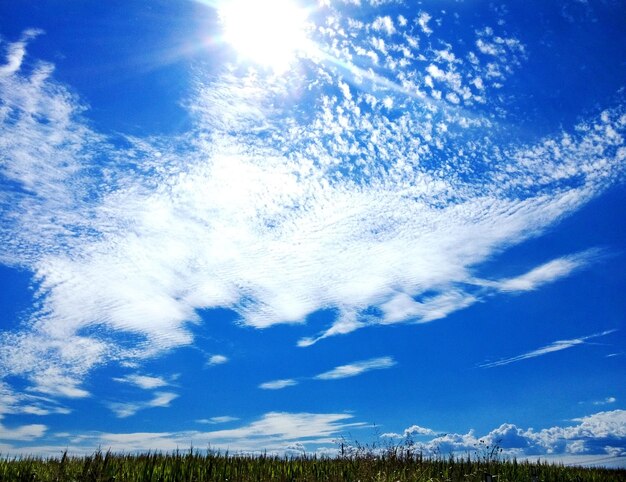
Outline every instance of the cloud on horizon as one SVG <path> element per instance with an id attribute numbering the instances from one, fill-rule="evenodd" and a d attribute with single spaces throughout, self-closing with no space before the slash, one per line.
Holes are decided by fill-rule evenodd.
<path id="1" fill-rule="evenodd" d="M 371 425 L 356 421 L 353 415 L 344 413 L 327 414 L 305 413 L 269 412 L 255 420 L 232 429 L 205 431 L 192 430 L 175 432 L 112 433 L 94 432 L 79 434 L 57 434 L 53 437 L 45 437 L 45 426 L 24 426 L 4 433 L 0 441 L 15 442 L 36 440 L 56 443 L 18 447 L 6 443 L 1 446 L 4 454 L 29 453 L 57 455 L 66 449 L 73 454 L 91 454 L 95 446 L 109 447 L 116 452 L 132 453 L 151 450 L 172 451 L 189 446 L 209 446 L 215 450 L 227 450 L 231 453 L 289 453 L 296 446 L 302 451 L 323 453 L 329 455 L 337 455 L 339 439 L 344 442 L 344 450 L 350 452 L 349 442 L 344 437 L 349 431 L 358 442 L 359 436 L 351 431 L 370 428 Z M 497 446 L 503 449 L 502 456 L 520 459 L 538 457 L 559 460 L 570 457 L 579 462 L 581 456 L 602 456 L 603 463 L 623 461 L 626 456 L 626 410 L 615 410 L 595 413 L 571 420 L 569 425 L 535 429 L 523 429 L 507 422 L 480 437 L 472 430 L 465 434 L 451 433 L 442 434 L 432 429 L 416 425 L 407 428 L 402 434 L 388 433 L 380 437 L 396 439 L 411 438 L 412 450 L 422 451 L 425 456 L 446 454 L 484 456 L 480 452 L 480 446 Z M 237 421 L 231 417 L 216 417 L 229 422 Z"/>
<path id="2" fill-rule="evenodd" d="M 459 454 L 476 453 L 481 445 L 493 447 L 497 446 L 503 449 L 503 455 L 520 458 L 534 456 L 559 455 L 604 455 L 614 457 L 626 457 L 626 411 L 622 410 L 600 412 L 571 420 L 576 424 L 563 427 L 558 426 L 536 430 L 530 428 L 525 430 L 513 424 L 506 423 L 484 435 L 479 437 L 472 430 L 466 434 L 450 433 L 438 436 L 429 441 L 417 444 L 418 449 L 424 450 L 426 454 L 441 454 L 454 453 Z"/>
<path id="3" fill-rule="evenodd" d="M 146 450 L 172 451 L 186 447 L 211 447 L 211 449 L 233 452 L 254 452 L 283 453 L 295 444 L 306 444 L 312 447 L 332 445 L 343 432 L 366 427 L 365 423 L 353 421 L 353 415 L 344 413 L 306 413 L 269 412 L 257 419 L 237 428 L 209 431 L 188 431 L 149 433 L 109 433 L 95 432 L 76 435 L 65 435 L 57 441 L 65 446 L 72 454 L 90 454 L 96 446 L 108 447 L 115 452 L 133 453 Z M 0 445 L 4 453 L 31 453 L 59 455 L 59 446 L 54 445 L 15 449 L 10 445 Z M 35 431 L 35 428 L 23 428 L 24 432 Z"/>

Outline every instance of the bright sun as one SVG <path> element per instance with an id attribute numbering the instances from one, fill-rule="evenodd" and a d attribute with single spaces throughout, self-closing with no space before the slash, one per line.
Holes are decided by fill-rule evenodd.
<path id="1" fill-rule="evenodd" d="M 243 58 L 279 71 L 286 70 L 291 62 L 295 59 L 297 53 L 305 50 L 307 45 L 306 28 L 307 12 L 289 0 L 224 0 L 219 8 L 219 17 L 222 23 L 224 40 L 230 44 L 237 52 Z"/>

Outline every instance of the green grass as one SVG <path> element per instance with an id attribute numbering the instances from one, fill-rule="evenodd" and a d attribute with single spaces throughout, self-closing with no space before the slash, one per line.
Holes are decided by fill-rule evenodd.
<path id="1" fill-rule="evenodd" d="M 294 458 L 284 458 L 273 456 L 249 456 L 194 452 L 165 454 L 151 453 L 137 455 L 105 453 L 98 451 L 94 455 L 85 457 L 72 457 L 65 454 L 59 458 L 45 458 L 29 457 L 0 459 L 0 481 L 14 482 L 29 481 L 91 481 L 95 482 L 142 481 L 166 482 L 175 481 L 222 481 L 226 482 L 269 481 L 359 481 L 363 482 L 430 481 L 483 481 L 485 473 L 496 475 L 496 482 L 531 481 L 535 475 L 536 480 L 546 482 L 577 481 L 626 481 L 626 470 L 615 470 L 508 461 L 441 458 L 428 460 L 401 452 L 390 451 L 382 455 L 364 455 L 352 457 L 324 458 L 309 456 Z"/>

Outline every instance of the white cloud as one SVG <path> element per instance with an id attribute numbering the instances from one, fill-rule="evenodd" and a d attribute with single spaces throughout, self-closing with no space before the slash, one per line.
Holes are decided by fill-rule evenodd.
<path id="1" fill-rule="evenodd" d="M 404 437 L 411 436 L 429 436 L 436 435 L 436 432 L 428 428 L 422 427 L 418 425 L 414 425 L 404 430 Z"/>
<path id="2" fill-rule="evenodd" d="M 24 414 L 44 416 L 51 414 L 68 414 L 72 411 L 65 407 L 48 398 L 37 395 L 15 391 L 9 385 L 0 380 L 0 419 L 9 414 Z"/>
<path id="3" fill-rule="evenodd" d="M 239 418 L 231 416 L 215 416 L 217 417 L 212 417 L 208 419 L 200 419 L 196 420 L 197 423 L 206 424 L 216 424 L 227 423 L 239 420 Z"/>
<path id="4" fill-rule="evenodd" d="M 490 368 L 507 365 L 512 363 L 529 359 L 560 351 L 584 344 L 589 340 L 595 338 L 608 335 L 615 332 L 617 330 L 610 330 L 583 337 L 565 340 L 559 340 L 538 349 L 516 356 L 499 360 L 494 362 L 490 362 L 479 365 L 482 368 Z"/>
<path id="5" fill-rule="evenodd" d="M 54 413 L 66 414 L 70 411 L 44 398 L 27 394 L 18 393 L 13 390 L 5 383 L 0 380 L 0 441 L 30 441 L 42 437 L 47 430 L 47 426 L 42 424 L 36 424 L 24 425 L 13 428 L 9 428 L 2 423 L 6 415 L 12 415 L 23 414 L 44 416 Z"/>
<path id="6" fill-rule="evenodd" d="M 429 27 L 428 22 L 433 18 L 426 12 L 420 12 L 417 22 L 425 34 L 430 35 L 434 31 Z"/>
<path id="7" fill-rule="evenodd" d="M 115 413 L 118 418 L 124 418 L 135 415 L 138 411 L 151 408 L 165 407 L 169 407 L 171 403 L 174 399 L 178 398 L 177 394 L 169 392 L 155 392 L 152 399 L 144 402 L 112 402 L 108 403 L 108 407 Z"/>
<path id="8" fill-rule="evenodd" d="M 109 448 L 114 452 L 136 453 L 150 450 L 171 451 L 192 446 L 197 447 L 210 447 L 215 450 L 229 451 L 229 453 L 246 452 L 284 454 L 295 446 L 305 446 L 312 449 L 334 445 L 334 441 L 346 432 L 365 427 L 364 423 L 352 421 L 353 416 L 345 413 L 298 413 L 270 412 L 251 422 L 233 429 L 210 431 L 147 432 L 133 433 L 103 433 L 93 432 L 69 435 L 66 441 L 59 437 L 59 445 L 39 446 L 31 446 L 24 448 L 3 447 L 3 453 L 19 454 L 31 453 L 57 455 L 66 449 L 72 454 L 93 454 L 93 447 L 101 446 Z"/>
<path id="9" fill-rule="evenodd" d="M 22 64 L 26 51 L 27 42 L 44 33 L 42 30 L 36 29 L 29 29 L 24 31 L 21 37 L 20 41 L 11 43 L 7 46 L 6 59 L 6 64 L 2 65 L 0 63 L 0 77 L 4 77 L 13 74 L 19 70 Z"/>
<path id="10" fill-rule="evenodd" d="M 308 438 L 321 438 L 330 437 L 345 428 L 362 426 L 362 423 L 346 423 L 346 420 L 351 419 L 353 415 L 345 414 L 286 413 L 282 412 L 270 412 L 251 424 L 240 428 L 211 432 L 210 437 L 217 440 L 242 440 L 263 437 L 277 437 L 284 441 L 291 440 L 304 440 Z"/>
<path id="11" fill-rule="evenodd" d="M 414 425 L 404 430 L 402 434 L 390 432 L 381 434 L 380 438 L 386 438 L 405 439 L 415 437 L 435 436 L 438 433 L 431 429 L 419 426 L 420 425 Z"/>
<path id="12" fill-rule="evenodd" d="M 611 396 L 612 397 L 607 397 L 603 400 L 599 400 L 592 402 L 594 406 L 595 405 L 606 405 L 615 403 L 617 400 L 616 398 Z"/>
<path id="13" fill-rule="evenodd" d="M 222 364 L 227 363 L 229 359 L 226 356 L 217 354 L 216 355 L 212 355 L 207 362 L 208 365 L 218 365 Z"/>
<path id="14" fill-rule="evenodd" d="M 123 383 L 127 383 L 132 384 L 140 388 L 148 390 L 163 387 L 169 385 L 167 381 L 161 377 L 149 376 L 136 374 L 132 374 L 121 378 L 114 378 L 114 380 Z"/>
<path id="15" fill-rule="evenodd" d="M 396 32 L 393 21 L 390 16 L 378 16 L 372 24 L 372 29 L 376 31 L 384 31 L 387 35 L 391 35 Z"/>
<path id="16" fill-rule="evenodd" d="M 385 303 L 380 306 L 383 313 L 383 323 L 388 324 L 407 321 L 409 319 L 413 318 L 421 322 L 427 322 L 439 319 L 444 318 L 451 313 L 469 306 L 478 300 L 475 297 L 459 291 L 455 292 L 451 292 L 428 298 L 421 302 L 417 302 L 411 297 L 404 293 L 399 293 Z"/>
<path id="17" fill-rule="evenodd" d="M 296 380 L 292 379 L 279 379 L 281 380 L 276 380 L 263 383 L 259 385 L 259 388 L 267 390 L 277 390 L 292 386 L 299 384 Z"/>
<path id="18" fill-rule="evenodd" d="M 195 94 L 186 103 L 195 124 L 190 131 L 175 138 L 113 140 L 89 129 L 85 108 L 70 90 L 53 79 L 53 65 L 34 62 L 31 70 L 24 65 L 25 39 L 9 45 L 0 81 L 0 149 L 5 155 L 0 171 L 3 181 L 21 188 L 0 193 L 0 262 L 33 272 L 38 307 L 19 329 L 0 335 L 0 377 L 22 376 L 33 390 L 56 397 L 85 397 L 90 394 L 80 385 L 94 368 L 108 362 L 135 363 L 194 342 L 190 324 L 202 322 L 197 310 L 220 307 L 235 310 L 241 324 L 263 329 L 279 323 L 302 323 L 313 312 L 334 307 L 338 317 L 318 334 L 300 340 L 301 346 L 375 324 L 433 321 L 485 299 L 474 287 L 482 263 L 510 247 L 540 233 L 623 178 L 625 150 L 620 150 L 626 123 L 622 107 L 613 108 L 568 134 L 552 135 L 526 146 L 512 145 L 506 151 L 484 140 L 481 131 L 491 120 L 465 114 L 447 102 L 445 108 L 416 89 L 423 74 L 411 64 L 397 64 L 392 78 L 362 69 L 346 69 L 340 61 L 370 43 L 346 34 L 340 18 L 325 27 L 336 40 L 337 63 L 328 59 L 318 64 L 317 83 L 309 84 L 297 68 L 280 79 L 251 71 L 245 75 L 227 70 L 210 78 L 197 74 Z M 481 58 L 469 68 L 447 46 L 444 54 L 424 49 L 424 65 L 433 65 L 439 96 L 461 100 L 474 79 L 487 79 Z M 505 287 L 528 290 L 573 272 L 566 259 L 503 282 Z M 514 40 L 492 32 L 478 35 L 506 51 L 505 60 L 491 59 L 503 76 L 524 54 Z M 400 21 L 392 24 L 398 35 L 384 38 L 388 56 L 418 52 Z M 305 119 L 298 117 L 301 91 L 316 99 Z M 428 34 L 430 16 L 423 11 L 417 22 Z M 459 125 L 478 126 L 459 135 L 453 133 Z M 473 84 L 486 99 L 490 86 Z M 338 83 L 339 74 L 351 83 L 348 91 Z M 372 308 L 382 311 L 383 317 L 372 317 Z M 383 94 L 367 85 L 386 86 Z"/>
<path id="19" fill-rule="evenodd" d="M 89 392 L 79 387 L 80 380 L 64 375 L 61 370 L 54 367 L 49 367 L 43 371 L 32 376 L 34 384 L 33 391 L 53 396 L 58 396 L 68 398 L 84 398 L 90 396 Z"/>
<path id="20" fill-rule="evenodd" d="M 468 453 L 483 457 L 486 453 L 480 453 L 480 447 L 497 447 L 502 449 L 505 456 L 514 456 L 518 458 L 575 455 L 608 455 L 612 457 L 623 456 L 626 443 L 626 410 L 615 410 L 598 413 L 572 420 L 578 424 L 562 427 L 558 426 L 537 430 L 520 428 L 513 424 L 505 423 L 481 437 L 477 436 L 473 430 L 465 434 L 450 433 L 432 438 L 429 442 L 418 444 L 417 448 L 427 453 L 445 454 L 449 453 L 462 454 Z M 622 450 L 614 450 L 620 446 Z"/>
<path id="21" fill-rule="evenodd" d="M 356 376 L 369 371 L 373 370 L 391 368 L 397 363 L 390 357 L 379 357 L 381 358 L 376 358 L 339 366 L 327 372 L 322 373 L 314 377 L 315 379 L 324 380 L 333 380 Z"/>
<path id="22" fill-rule="evenodd" d="M 397 363 L 390 357 L 386 356 L 352 363 L 335 367 L 331 370 L 311 377 L 300 377 L 300 380 L 312 379 L 313 380 L 331 380 L 345 378 L 359 375 L 372 370 L 390 368 Z M 267 390 L 277 390 L 296 385 L 300 383 L 298 379 L 282 379 L 265 382 L 259 385 L 259 388 Z M 318 340 L 301 340 L 301 346 L 309 346 L 305 343 L 313 343 Z"/>
<path id="23" fill-rule="evenodd" d="M 331 448 L 341 436 L 355 429 L 367 427 L 364 423 L 352 421 L 353 416 L 349 414 L 327 414 L 270 412 L 256 420 L 233 429 L 210 431 L 182 431 L 176 432 L 55 434 L 60 445 L 36 446 L 16 449 L 9 445 L 3 446 L 3 454 L 30 453 L 55 455 L 67 448 L 71 454 L 91 454 L 94 446 L 110 447 L 113 451 L 130 453 L 151 450 L 172 450 L 190 446 L 210 446 L 214 449 L 236 452 L 257 452 L 266 450 L 270 453 L 284 454 L 295 447 L 304 448 L 309 452 L 316 449 L 334 454 L 336 450 Z M 557 462 L 592 463 L 600 456 L 605 464 L 618 463 L 625 454 L 626 438 L 626 410 L 615 410 L 597 413 L 572 420 L 569 425 L 548 427 L 538 430 L 521 428 L 509 423 L 505 423 L 481 436 L 472 431 L 465 434 L 451 433 L 437 436 L 434 430 L 418 425 L 408 427 L 402 434 L 388 433 L 383 436 L 398 439 L 408 436 L 431 437 L 428 441 L 414 441 L 413 448 L 427 455 L 439 455 L 451 453 L 459 455 L 485 456 L 480 447 L 497 446 L 503 450 L 502 455 L 520 459 L 535 458 L 548 459 Z M 30 435 L 39 436 L 38 429 L 24 428 L 22 435 L 26 441 Z"/>
<path id="24" fill-rule="evenodd" d="M 564 257 L 554 260 L 533 269 L 527 273 L 517 277 L 498 281 L 497 285 L 500 290 L 512 292 L 519 291 L 530 291 L 538 288 L 545 284 L 569 275 L 574 271 L 588 264 L 598 257 L 598 250 L 591 250 L 576 255 Z"/>
<path id="25" fill-rule="evenodd" d="M 37 424 L 25 425 L 10 429 L 6 427 L 0 422 L 0 441 L 30 441 L 43 437 L 47 429 L 47 425 Z"/>

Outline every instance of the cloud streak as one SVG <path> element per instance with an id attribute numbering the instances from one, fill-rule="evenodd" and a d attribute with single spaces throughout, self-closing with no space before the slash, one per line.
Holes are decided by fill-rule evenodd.
<path id="1" fill-rule="evenodd" d="M 275 380 L 262 383 L 258 387 L 265 390 L 279 390 L 291 386 L 296 386 L 299 382 L 293 379 L 281 379 L 279 380 Z"/>
<path id="2" fill-rule="evenodd" d="M 112 380 L 122 383 L 126 383 L 131 384 L 143 389 L 148 390 L 163 387 L 169 385 L 167 381 L 161 377 L 147 376 L 145 375 L 134 374 L 119 378 L 115 378 Z"/>
<path id="3" fill-rule="evenodd" d="M 397 364 L 391 357 L 381 357 L 339 366 L 338 366 L 331 370 L 315 376 L 314 379 L 321 380 L 336 380 L 360 375 L 369 371 L 390 368 Z"/>
<path id="4" fill-rule="evenodd" d="M 112 402 L 108 403 L 108 407 L 113 411 L 118 418 L 126 418 L 135 415 L 138 411 L 153 408 L 165 408 L 169 407 L 172 401 L 179 397 L 177 394 L 170 392 L 155 392 L 152 399 L 144 402 Z"/>
<path id="5" fill-rule="evenodd" d="M 482 368 L 492 368 L 500 366 L 504 366 L 513 363 L 546 355 L 552 353 L 568 349 L 585 344 L 588 340 L 608 335 L 613 333 L 618 330 L 609 330 L 606 331 L 578 338 L 563 340 L 558 340 L 550 344 L 535 350 L 523 354 L 493 362 L 485 363 L 478 366 Z"/>
<path id="6" fill-rule="evenodd" d="M 217 424 L 233 422 L 239 420 L 239 418 L 231 416 L 215 416 L 217 417 L 212 417 L 208 419 L 200 419 L 196 420 L 197 423 L 206 424 Z"/>
<path id="7" fill-rule="evenodd" d="M 495 286 L 500 290 L 506 292 L 520 292 L 536 290 L 543 285 L 570 275 L 574 271 L 583 267 L 591 263 L 597 258 L 599 254 L 598 250 L 590 250 L 585 252 L 570 256 L 563 257 L 549 262 L 533 269 L 527 273 L 520 276 L 499 281 Z"/>
<path id="8" fill-rule="evenodd" d="M 308 378 L 302 377 L 298 379 L 282 379 L 265 382 L 259 385 L 259 388 L 267 390 L 279 390 L 288 387 L 298 385 L 301 380 L 336 380 L 360 375 L 370 371 L 390 368 L 396 365 L 396 361 L 392 357 L 386 356 L 350 363 L 336 367 L 326 372 Z"/>

